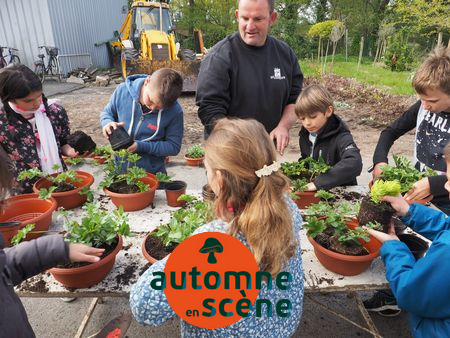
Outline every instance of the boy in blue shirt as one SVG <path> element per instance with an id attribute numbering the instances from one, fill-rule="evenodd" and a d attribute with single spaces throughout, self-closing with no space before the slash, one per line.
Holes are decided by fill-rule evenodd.
<path id="1" fill-rule="evenodd" d="M 316 177 L 314 181 L 308 184 L 307 190 L 311 191 L 323 189 L 327 190 L 337 186 L 346 185 L 357 185 L 356 178 L 361 173 L 362 167 L 362 161 L 360 152 L 354 141 L 350 131 L 341 118 L 334 114 L 334 108 L 333 101 L 330 94 L 327 89 L 320 85 L 313 84 L 303 89 L 295 104 L 295 113 L 303 125 L 299 133 L 299 142 L 301 155 L 301 159 L 312 156 L 316 161 L 321 157 L 326 163 L 332 167 L 329 171 Z"/>
<path id="2" fill-rule="evenodd" d="M 168 68 L 161 68 L 150 76 L 142 74 L 128 76 L 126 81 L 118 86 L 100 116 L 103 135 L 107 137 L 119 126 L 123 126 L 135 142 L 127 150 L 139 154 L 142 158 L 135 164 L 152 173 L 161 172 L 165 173 L 165 157 L 177 155 L 181 148 L 183 133 L 183 111 L 177 100 L 182 91 L 182 78 L 178 72 Z"/>
<path id="3" fill-rule="evenodd" d="M 409 205 L 400 195 L 396 197 L 385 197 L 384 200 L 390 203 L 405 224 L 409 225 L 412 229 L 429 239 L 433 241 L 425 256 L 417 261 L 404 243 L 400 242 L 392 224 L 388 234 L 373 230 L 368 230 L 370 234 L 383 243 L 380 252 L 386 268 L 386 276 L 399 307 L 409 312 L 412 333 L 415 338 L 426 337 L 448 337 L 450 333 L 450 289 L 448 285 L 450 274 L 449 266 L 450 258 L 450 218 L 442 212 L 417 204 Z M 444 150 L 447 165 L 445 189 L 450 193 L 450 142 Z"/>

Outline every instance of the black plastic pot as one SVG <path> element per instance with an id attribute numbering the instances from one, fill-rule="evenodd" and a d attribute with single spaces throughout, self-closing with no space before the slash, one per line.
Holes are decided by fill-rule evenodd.
<path id="1" fill-rule="evenodd" d="M 401 241 L 407 245 L 411 252 L 414 256 L 416 260 L 418 260 L 423 257 L 428 249 L 428 243 L 424 240 L 412 234 L 399 234 L 398 237 Z"/>
<path id="2" fill-rule="evenodd" d="M 109 136 L 109 141 L 113 150 L 115 151 L 123 149 L 126 149 L 133 144 L 133 140 L 122 126 L 118 126 L 117 129 L 113 129 L 111 134 Z"/>

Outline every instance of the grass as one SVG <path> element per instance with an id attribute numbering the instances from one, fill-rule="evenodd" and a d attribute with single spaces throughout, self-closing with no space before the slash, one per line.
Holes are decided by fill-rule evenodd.
<path id="1" fill-rule="evenodd" d="M 408 71 L 400 72 L 393 72 L 382 64 L 373 65 L 373 61 L 367 58 L 364 58 L 358 70 L 358 57 L 349 57 L 348 62 L 345 62 L 344 56 L 338 55 L 335 59 L 332 71 L 333 74 L 354 79 L 361 83 L 372 85 L 379 88 L 387 90 L 389 93 L 397 95 L 411 95 L 415 93 L 411 83 L 413 72 Z M 322 76 L 323 65 L 314 60 L 308 59 L 304 59 L 299 61 L 304 76 Z M 327 59 L 327 73 L 330 73 L 331 55 Z"/>

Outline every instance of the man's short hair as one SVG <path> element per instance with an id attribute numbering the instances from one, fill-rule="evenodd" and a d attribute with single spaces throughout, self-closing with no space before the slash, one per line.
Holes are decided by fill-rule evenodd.
<path id="1" fill-rule="evenodd" d="M 306 116 L 310 116 L 318 112 L 325 113 L 330 106 L 334 109 L 333 100 L 328 90 L 324 86 L 317 84 L 313 84 L 304 88 L 297 99 L 295 105 L 295 111 L 296 115 L 300 118 Z"/>
<path id="2" fill-rule="evenodd" d="M 274 11 L 275 7 L 275 0 L 267 0 L 267 1 L 269 5 L 270 13 L 272 13 Z M 240 1 L 241 0 L 238 0 L 238 6 Z M 254 1 L 256 0 L 252 0 Z"/>
<path id="3" fill-rule="evenodd" d="M 168 68 L 162 68 L 152 73 L 152 83 L 155 89 L 158 90 L 160 102 L 163 108 L 169 107 L 173 105 L 181 94 L 183 85 L 183 80 L 180 74 L 176 71 L 172 69 Z"/>
<path id="4" fill-rule="evenodd" d="M 426 94 L 426 91 L 430 89 L 438 89 L 450 96 L 450 48 L 444 48 L 440 47 L 433 50 L 428 57 L 419 67 L 413 79 L 412 83 L 415 90 L 418 94 Z"/>

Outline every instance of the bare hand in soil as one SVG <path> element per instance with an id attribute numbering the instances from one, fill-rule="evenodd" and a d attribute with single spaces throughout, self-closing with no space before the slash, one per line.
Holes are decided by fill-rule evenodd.
<path id="1" fill-rule="evenodd" d="M 283 155 L 284 149 L 288 146 L 289 142 L 289 130 L 286 128 L 282 126 L 278 126 L 273 130 L 271 131 L 270 135 L 271 139 L 276 141 L 276 147 L 278 152 L 282 155 Z"/>
<path id="2" fill-rule="evenodd" d="M 316 191 L 317 189 L 317 188 L 314 183 L 311 182 L 306 185 L 306 189 L 304 190 L 309 191 Z"/>
<path id="3" fill-rule="evenodd" d="M 388 163 L 382 162 L 375 164 L 372 174 L 374 179 L 382 174 L 382 172 L 381 167 L 387 165 L 388 165 Z"/>
<path id="4" fill-rule="evenodd" d="M 75 149 L 68 144 L 65 145 L 61 147 L 61 152 L 64 156 L 71 157 L 77 157 L 79 154 Z"/>
<path id="5" fill-rule="evenodd" d="M 138 147 L 136 142 L 134 142 L 127 150 L 132 153 L 136 152 L 137 148 Z"/>
<path id="6" fill-rule="evenodd" d="M 404 196 L 406 200 L 418 200 L 423 199 L 429 196 L 431 193 L 430 189 L 430 185 L 427 177 L 426 177 L 414 183 L 414 184 L 411 190 L 407 192 Z"/>
<path id="7" fill-rule="evenodd" d="M 392 208 L 396 211 L 397 215 L 401 216 L 401 217 L 405 216 L 408 211 L 410 206 L 409 205 L 404 198 L 400 195 L 396 196 L 386 196 L 382 198 L 382 200 L 391 204 Z"/>
<path id="8" fill-rule="evenodd" d="M 371 236 L 372 236 L 380 242 L 383 243 L 386 241 L 393 240 L 399 240 L 399 239 L 395 233 L 394 221 L 391 221 L 388 233 L 386 233 L 368 228 L 363 226 Z"/>
<path id="9" fill-rule="evenodd" d="M 111 122 L 109 123 L 103 127 L 102 132 L 105 137 L 108 138 L 108 137 L 112 132 L 113 129 L 117 129 L 118 126 L 123 126 L 126 124 L 123 122 Z"/>
<path id="10" fill-rule="evenodd" d="M 103 253 L 105 249 L 95 248 L 83 244 L 75 243 L 69 243 L 69 259 L 73 262 L 85 262 L 94 263 L 100 260 L 100 257 Z"/>

